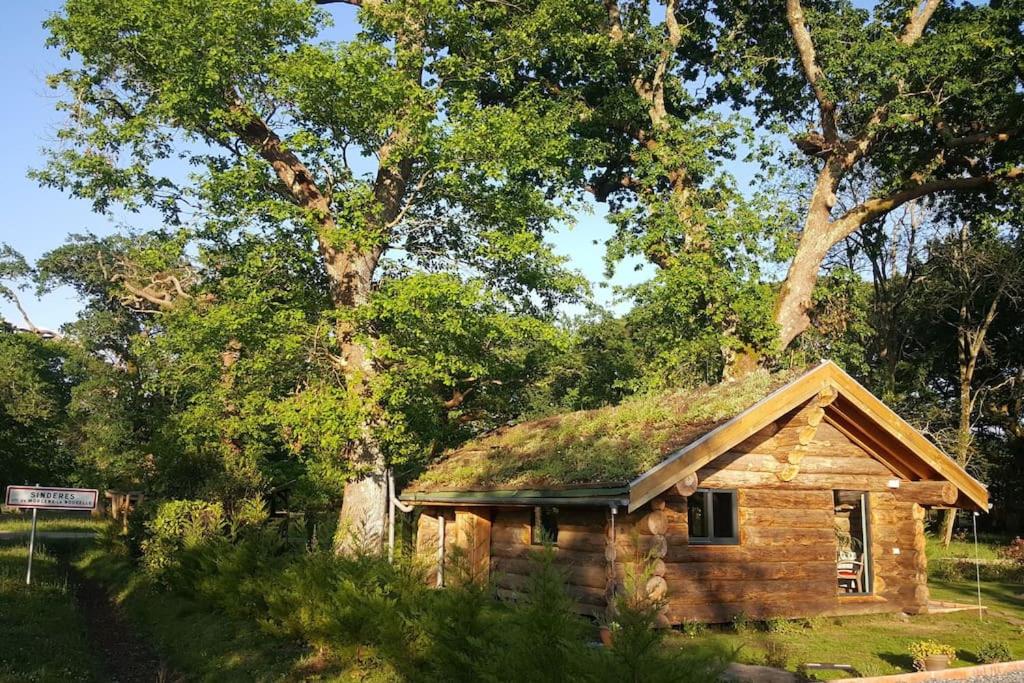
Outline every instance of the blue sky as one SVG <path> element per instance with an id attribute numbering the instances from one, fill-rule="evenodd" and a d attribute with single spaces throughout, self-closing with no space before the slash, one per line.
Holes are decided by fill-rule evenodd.
<path id="1" fill-rule="evenodd" d="M 43 164 L 41 149 L 53 140 L 61 115 L 55 109 L 56 95 L 46 87 L 45 76 L 63 67 L 59 53 L 45 46 L 46 35 L 41 23 L 61 6 L 60 0 L 35 0 L 25 3 L 12 3 L 5 8 L 5 21 L 0 24 L 0 68 L 6 100 L 0 112 L 0 129 L 4 130 L 7 159 L 0 167 L 0 203 L 5 207 L 0 224 L 0 242 L 6 242 L 32 260 L 62 243 L 69 233 L 86 232 L 105 234 L 115 231 L 122 224 L 143 228 L 152 227 L 151 217 L 124 215 L 110 217 L 94 214 L 87 202 L 72 198 L 58 191 L 40 187 L 26 175 L 28 170 Z M 575 226 L 564 226 L 550 238 L 557 251 L 569 258 L 573 267 L 581 271 L 594 285 L 595 298 L 606 305 L 614 299 L 611 287 L 603 286 L 603 240 L 610 235 L 610 228 L 604 218 L 604 206 L 594 206 L 592 212 L 580 214 Z M 41 327 L 56 328 L 75 317 L 80 305 L 71 290 L 59 290 L 39 300 L 30 292 L 21 293 L 20 297 L 35 323 Z M 345 5 L 332 5 L 330 10 L 336 24 L 328 37 L 337 40 L 351 35 L 354 29 L 354 11 Z M 622 264 L 613 284 L 625 284 L 641 278 L 630 264 Z M 21 321 L 13 305 L 0 301 L 0 312 L 6 320 Z"/>

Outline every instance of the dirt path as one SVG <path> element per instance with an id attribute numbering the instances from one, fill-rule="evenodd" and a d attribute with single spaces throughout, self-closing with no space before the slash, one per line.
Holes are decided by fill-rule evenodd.
<path id="1" fill-rule="evenodd" d="M 75 584 L 75 600 L 87 626 L 87 638 L 103 664 L 106 680 L 112 683 L 141 683 L 168 682 L 180 680 L 130 625 L 121 608 L 115 604 L 102 586 L 84 577 L 68 561 L 62 553 L 59 558 Z"/>

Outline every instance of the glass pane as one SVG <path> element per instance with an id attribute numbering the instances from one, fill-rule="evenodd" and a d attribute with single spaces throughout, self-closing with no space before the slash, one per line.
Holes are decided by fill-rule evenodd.
<path id="1" fill-rule="evenodd" d="M 688 498 L 688 517 L 689 533 L 691 537 L 700 538 L 707 538 L 709 534 L 708 529 L 706 505 L 706 492 L 697 492 Z"/>
<path id="2" fill-rule="evenodd" d="M 735 530 L 733 522 L 733 502 L 734 498 L 732 492 L 715 492 L 712 494 L 713 508 L 713 535 L 717 538 L 729 539 L 735 537 Z"/>
<path id="3" fill-rule="evenodd" d="M 869 559 L 866 497 L 863 492 L 849 491 L 836 491 L 834 495 L 835 513 L 834 519 L 837 551 L 837 571 L 839 591 L 843 593 L 871 593 L 870 558 Z"/>
<path id="4" fill-rule="evenodd" d="M 557 519 L 558 509 L 550 507 L 535 507 L 532 528 L 532 543 L 538 545 L 546 543 L 557 545 L 558 529 L 558 523 Z"/>

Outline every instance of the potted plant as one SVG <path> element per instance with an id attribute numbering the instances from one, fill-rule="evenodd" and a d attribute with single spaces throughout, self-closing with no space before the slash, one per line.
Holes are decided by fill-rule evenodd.
<path id="1" fill-rule="evenodd" d="M 608 622 L 599 624 L 599 631 L 601 643 L 604 647 L 611 648 L 614 642 L 614 635 L 618 628 L 618 624 L 615 622 Z"/>
<path id="2" fill-rule="evenodd" d="M 949 668 L 950 663 L 955 660 L 955 648 L 932 640 L 923 640 L 911 643 L 909 650 L 914 662 L 915 669 L 919 671 L 937 671 Z"/>

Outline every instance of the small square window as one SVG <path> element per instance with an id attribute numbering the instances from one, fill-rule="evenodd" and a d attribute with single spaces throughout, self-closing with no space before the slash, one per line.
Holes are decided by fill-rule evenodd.
<path id="1" fill-rule="evenodd" d="M 695 543 L 724 544 L 738 544 L 736 491 L 699 489 L 688 498 L 688 525 L 690 542 Z"/>
<path id="2" fill-rule="evenodd" d="M 546 543 L 557 545 L 558 533 L 558 507 L 536 506 L 533 511 L 533 521 L 531 529 L 531 543 L 535 545 L 542 545 Z"/>

